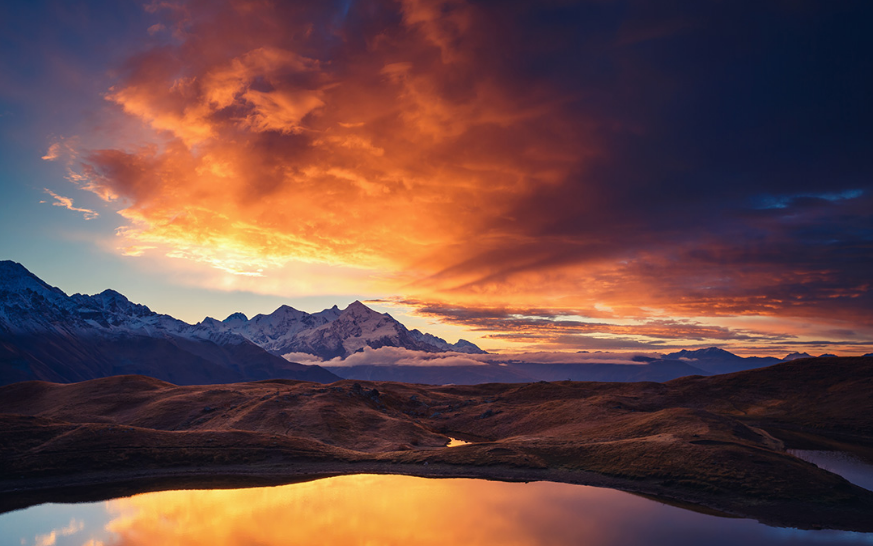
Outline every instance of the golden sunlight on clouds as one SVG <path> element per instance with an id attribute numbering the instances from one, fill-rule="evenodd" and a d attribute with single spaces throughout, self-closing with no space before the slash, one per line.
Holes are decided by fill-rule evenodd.
<path id="1" fill-rule="evenodd" d="M 237 37 L 242 41 L 268 43 L 237 54 L 227 41 L 201 37 L 173 56 L 159 49 L 139 57 L 130 76 L 110 91 L 106 98 L 157 131 L 154 142 L 133 150 L 104 149 L 88 153 L 77 172 L 81 186 L 110 201 L 120 201 L 129 224 L 120 231 L 127 247 L 167 246 L 173 249 L 168 255 L 204 262 L 232 273 L 253 274 L 291 262 L 317 262 L 370 269 L 374 275 L 389 277 L 421 267 L 430 274 L 463 257 L 449 248 L 488 238 L 488 223 L 507 214 L 519 191 L 536 183 L 538 175 L 555 176 L 555 162 L 532 159 L 531 151 L 545 146 L 572 158 L 579 144 L 514 136 L 508 151 L 502 131 L 523 132 L 547 121 L 548 107 L 511 96 L 492 78 L 470 79 L 476 69 L 454 43 L 470 24 L 460 2 L 444 22 L 435 2 L 404 3 L 404 25 L 376 38 L 369 51 L 340 50 L 337 58 L 325 63 L 293 51 L 307 48 L 306 34 L 297 39 L 294 32 Z M 399 53 L 408 60 L 391 62 Z"/>
<path id="2" fill-rule="evenodd" d="M 502 11 L 462 0 L 408 0 L 347 7 L 353 15 L 322 3 L 194 2 L 174 7 L 156 3 L 148 8 L 174 36 L 155 30 L 154 42 L 129 60 L 105 98 L 119 119 L 138 122 L 101 147 L 50 146 L 45 160 L 67 157 L 72 182 L 115 206 L 125 223 L 118 231 L 120 253 L 130 256 L 161 256 L 212 269 L 205 286 L 293 295 L 307 287 L 326 287 L 324 293 L 398 297 L 431 309 L 425 316 L 456 323 L 456 318 L 431 311 L 453 306 L 479 311 L 510 304 L 518 310 L 548 308 L 560 314 L 642 321 L 634 328 L 613 322 L 608 335 L 650 339 L 688 331 L 680 319 L 670 325 L 646 322 L 672 317 L 789 316 L 855 322 L 857 340 L 873 333 L 869 310 L 870 283 L 853 263 L 863 245 L 849 239 L 835 246 L 832 232 L 821 234 L 817 254 L 807 251 L 809 234 L 828 222 L 837 204 L 863 234 L 863 191 L 850 198 L 823 198 L 801 209 L 755 208 L 754 193 L 738 196 L 698 175 L 683 143 L 678 156 L 659 136 L 677 84 L 638 58 L 627 41 L 602 29 L 581 35 L 572 27 L 543 34 L 528 27 L 527 6 L 513 5 Z M 509 336 L 543 334 L 542 325 L 528 324 L 524 333 L 508 322 L 489 324 Z M 726 339 L 719 326 L 695 325 L 699 339 Z M 733 179 L 717 172 L 712 180 Z"/>

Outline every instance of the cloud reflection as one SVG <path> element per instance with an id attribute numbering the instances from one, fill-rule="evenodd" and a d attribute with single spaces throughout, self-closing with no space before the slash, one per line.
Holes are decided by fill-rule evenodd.
<path id="1" fill-rule="evenodd" d="M 107 509 L 118 516 L 106 526 L 117 538 L 113 546 L 140 546 L 163 544 L 194 546 L 221 544 L 226 546 L 303 544 L 370 545 L 428 545 L 465 544 L 478 546 L 495 545 L 565 545 L 614 546 L 630 544 L 725 545 L 819 544 L 838 539 L 857 542 L 864 534 L 798 531 L 788 534 L 748 520 L 727 519 L 691 512 L 613 490 L 548 482 L 510 483 L 463 479 L 427 479 L 404 476 L 359 475 L 338 477 L 278 487 L 234 490 L 172 491 L 140 495 L 108 502 Z"/>

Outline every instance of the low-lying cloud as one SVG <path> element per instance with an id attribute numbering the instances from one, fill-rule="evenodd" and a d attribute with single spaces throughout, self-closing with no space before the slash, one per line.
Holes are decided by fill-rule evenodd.
<path id="1" fill-rule="evenodd" d="M 616 353 L 602 352 L 590 353 L 540 352 L 474 355 L 454 352 L 436 353 L 418 351 L 395 347 L 383 347 L 376 349 L 365 347 L 361 352 L 355 353 L 343 359 L 339 357 L 326 361 L 305 353 L 290 353 L 282 356 L 288 360 L 305 364 L 318 364 L 324 366 L 346 367 L 359 366 L 416 366 L 421 367 L 444 366 L 478 366 L 507 363 L 576 364 L 594 363 L 615 364 L 640 364 L 639 359 L 635 360 L 636 356 L 658 357 L 653 353 Z"/>

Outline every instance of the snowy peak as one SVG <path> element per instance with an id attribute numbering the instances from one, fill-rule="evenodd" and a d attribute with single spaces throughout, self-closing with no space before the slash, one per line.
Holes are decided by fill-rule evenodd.
<path id="1" fill-rule="evenodd" d="M 227 320 L 226 318 L 225 321 L 220 321 L 214 318 L 210 317 L 206 317 L 206 318 L 194 327 L 207 327 L 213 329 L 222 329 L 222 328 Z"/>
<path id="2" fill-rule="evenodd" d="M 307 314 L 307 313 L 296 309 L 290 306 L 284 304 L 279 307 L 272 313 L 268 316 L 281 317 L 299 317 Z"/>
<path id="3" fill-rule="evenodd" d="M 812 355 L 805 352 L 801 353 L 799 352 L 795 352 L 788 355 L 781 360 L 786 361 L 790 361 L 803 358 L 812 358 Z"/>
<path id="4" fill-rule="evenodd" d="M 235 313 L 229 316 L 224 322 L 229 331 L 241 336 L 270 352 L 277 355 L 293 352 L 292 346 L 294 339 L 298 333 L 320 326 L 328 322 L 328 318 L 307 313 L 286 305 L 282 305 L 273 312 L 267 315 L 259 314 L 248 320 L 243 313 Z"/>
<path id="5" fill-rule="evenodd" d="M 461 339 L 456 343 L 452 344 L 443 339 L 428 333 L 424 333 L 416 329 L 410 331 L 410 334 L 419 341 L 430 344 L 444 351 L 449 351 L 470 354 L 488 354 L 474 344 L 466 340 Z"/>
<path id="6" fill-rule="evenodd" d="M 454 344 L 451 344 L 453 351 L 458 352 L 472 354 L 489 354 L 483 350 L 473 343 L 467 340 L 463 339 L 459 339 L 459 341 Z"/>
<path id="7" fill-rule="evenodd" d="M 107 290 L 95 295 L 76 294 L 69 296 L 59 289 L 50 286 L 15 262 L 0 262 L 0 325 L 10 332 L 18 334 L 50 331 L 66 335 L 113 336 L 132 334 L 154 337 L 169 335 L 184 336 L 190 325 L 168 316 L 155 313 L 146 306 L 134 303 L 115 290 Z"/>
<path id="8" fill-rule="evenodd" d="M 356 300 L 329 322 L 311 331 L 302 332 L 296 336 L 289 352 L 301 352 L 316 355 L 324 359 L 343 358 L 360 351 L 367 347 L 375 349 L 383 347 L 395 347 L 426 352 L 444 352 L 449 351 L 470 352 L 483 352 L 473 344 L 465 341 L 452 345 L 437 337 L 415 330 L 411 331 L 389 314 L 376 311 Z M 321 312 L 329 316 L 337 313 L 339 309 L 335 308 Z"/>
<path id="9" fill-rule="evenodd" d="M 336 320 L 340 316 L 342 312 L 337 305 L 332 306 L 332 307 L 313 314 L 314 316 L 325 319 L 327 323 Z"/>
<path id="10" fill-rule="evenodd" d="M 481 354 L 480 348 L 466 341 L 450 344 L 439 338 L 416 330 L 412 332 L 389 314 L 376 311 L 357 300 L 341 311 L 337 306 L 312 314 L 283 305 L 268 315 L 259 314 L 250 319 L 244 313 L 233 313 L 222 321 L 208 317 L 194 326 L 167 315 L 156 314 L 146 306 L 132 302 L 118 291 L 108 289 L 96 295 L 75 294 L 69 297 L 60 290 L 50 286 L 15 262 L 0 262 L 0 330 L 22 333 L 26 332 L 63 331 L 67 334 L 110 337 L 143 336 L 165 339 L 178 338 L 196 341 L 209 341 L 224 346 L 238 346 L 251 343 L 275 355 L 304 352 L 325 358 L 346 357 L 365 348 L 398 347 L 427 352 L 455 351 Z"/>
<path id="11" fill-rule="evenodd" d="M 58 288 L 50 286 L 17 262 L 8 261 L 0 261 L 0 298 L 3 302 L 14 299 L 23 304 L 31 294 L 36 294 L 51 301 L 67 298 L 66 294 Z"/>
<path id="12" fill-rule="evenodd" d="M 347 320 L 352 320 L 358 322 L 363 321 L 378 320 L 385 317 L 390 317 L 389 315 L 380 313 L 368 307 L 359 301 L 356 300 L 347 307 L 338 317 L 338 319 Z"/>
<path id="13" fill-rule="evenodd" d="M 130 316 L 142 317 L 156 315 L 147 306 L 133 303 L 121 294 L 111 289 L 107 289 L 100 293 L 92 296 L 76 294 L 71 297 L 77 303 L 92 310 L 106 313 Z"/>
<path id="14" fill-rule="evenodd" d="M 303 332 L 296 336 L 289 352 L 302 352 L 316 355 L 326 360 L 339 357 L 344 358 L 367 347 L 376 348 L 388 346 L 435 352 L 440 351 L 435 347 L 418 342 L 410 334 L 406 327 L 389 315 L 374 311 L 359 301 L 355 301 L 342 311 L 336 319 L 309 331 Z"/>
<path id="15" fill-rule="evenodd" d="M 334 321 L 329 322 L 326 326 L 338 331 L 345 330 L 354 337 L 364 336 L 368 338 L 390 336 L 408 332 L 405 326 L 386 313 L 380 313 L 368 307 L 359 301 L 355 301 L 342 311 Z"/>
<path id="16" fill-rule="evenodd" d="M 279 378 L 332 381 L 338 377 L 316 366 L 312 367 L 292 363 L 269 353 L 233 331 L 225 324 L 209 317 L 196 326 L 152 311 L 147 306 L 134 303 L 117 291 L 107 290 L 95 295 L 75 294 L 69 297 L 62 291 L 49 285 L 15 262 L 0 262 L 0 344 L 7 355 L 14 355 L 14 361 L 0 359 L 0 384 L 33 379 L 66 382 L 130 373 L 148 375 L 179 384 L 203 384 Z M 244 316 L 238 322 L 246 323 Z"/>
<path id="17" fill-rule="evenodd" d="M 304 352 L 327 359 L 339 357 L 346 357 L 367 347 L 376 348 L 388 346 L 431 352 L 455 351 L 469 353 L 484 353 L 477 346 L 466 341 L 450 344 L 435 336 L 415 330 L 411 332 L 401 323 L 388 314 L 375 311 L 358 300 L 341 310 L 336 306 L 311 314 L 286 305 L 281 306 L 269 315 L 258 315 L 249 320 L 241 313 L 235 313 L 223 321 L 224 328 L 243 337 L 276 355 Z M 215 325 L 208 325 L 204 322 L 197 326 L 215 331 Z"/>
<path id="18" fill-rule="evenodd" d="M 243 323 L 248 322 L 248 317 L 243 313 L 239 312 L 235 312 L 230 315 L 222 321 L 225 324 L 231 325 Z"/>

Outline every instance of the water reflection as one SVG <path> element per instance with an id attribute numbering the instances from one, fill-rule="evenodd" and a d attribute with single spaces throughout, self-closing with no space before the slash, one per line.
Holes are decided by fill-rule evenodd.
<path id="1" fill-rule="evenodd" d="M 449 438 L 450 440 L 446 447 L 456 447 L 464 445 L 468 445 L 471 443 L 462 440 L 450 437 Z"/>
<path id="2" fill-rule="evenodd" d="M 44 505 L 0 516 L 0 537 L 11 537 L 9 544 L 32 545 L 38 533 L 21 529 L 21 522 L 40 521 L 45 532 L 69 525 L 71 516 L 76 522 L 76 533 L 56 537 L 56 545 L 140 546 L 166 544 L 193 546 L 222 544 L 226 546 L 303 544 L 342 545 L 540 545 L 711 544 L 824 544 L 836 542 L 873 544 L 873 534 L 774 529 L 749 520 L 727 519 L 691 512 L 612 490 L 544 482 L 524 484 L 462 479 L 433 480 L 401 476 L 356 475 L 277 487 L 235 490 L 173 491 L 146 494 L 99 503 L 68 506 L 59 513 L 56 505 Z M 103 516 L 88 511 L 101 506 Z"/>
<path id="3" fill-rule="evenodd" d="M 851 483 L 867 489 L 873 491 L 873 465 L 867 463 L 849 453 L 837 451 L 805 450 L 787 450 L 790 454 L 814 464 L 825 470 L 841 476 Z"/>

